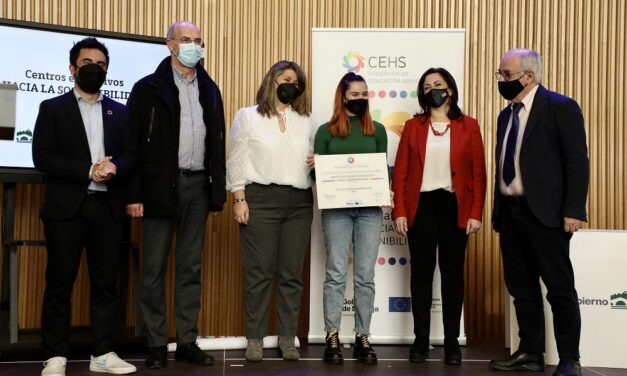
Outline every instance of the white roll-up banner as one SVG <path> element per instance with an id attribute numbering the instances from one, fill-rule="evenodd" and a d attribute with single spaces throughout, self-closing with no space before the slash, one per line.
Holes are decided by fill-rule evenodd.
<path id="1" fill-rule="evenodd" d="M 430 67 L 444 67 L 454 76 L 459 92 L 459 104 L 463 103 L 464 87 L 464 29 L 312 29 L 312 93 L 313 116 L 322 124 L 329 121 L 332 113 L 335 90 L 342 76 L 350 71 L 362 75 L 366 80 L 370 94 L 369 102 L 372 118 L 386 126 L 388 140 L 388 163 L 393 166 L 404 123 L 420 110 L 416 91 L 420 76 Z M 371 342 L 393 344 L 414 342 L 409 281 L 410 273 L 410 261 L 406 238 L 395 233 L 389 209 L 385 209 L 383 225 L 381 229 L 379 254 L 375 270 L 376 291 L 370 338 Z M 320 213 L 316 207 L 312 231 L 311 250 L 310 313 L 309 341 L 313 343 L 324 342 L 325 335 L 322 302 L 322 288 L 325 272 L 325 250 L 321 228 Z M 347 282 L 340 334 L 341 341 L 347 344 L 354 341 L 353 281 L 351 268 Z M 431 330 L 431 344 L 443 344 L 439 273 L 437 269 L 434 276 Z M 460 343 L 465 344 L 463 318 Z"/>

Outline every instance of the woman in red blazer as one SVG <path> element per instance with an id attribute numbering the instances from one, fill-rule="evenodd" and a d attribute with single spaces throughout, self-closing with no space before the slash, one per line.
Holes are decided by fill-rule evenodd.
<path id="1" fill-rule="evenodd" d="M 394 196 L 394 208 L 392 213 L 397 231 L 402 235 L 407 235 L 411 260 L 411 287 L 415 340 L 410 350 L 410 362 L 424 362 L 428 356 L 430 319 L 432 300 L 432 280 L 437 258 L 441 275 L 442 301 L 444 332 L 445 363 L 455 365 L 461 364 L 461 353 L 458 342 L 464 291 L 464 265 L 467 236 L 480 229 L 486 189 L 486 178 L 484 148 L 479 127 L 476 120 L 463 114 L 457 104 L 458 92 L 456 84 L 450 73 L 442 68 L 430 68 L 420 78 L 418 86 L 418 100 L 423 112 L 406 122 L 397 152 L 392 181 Z"/>

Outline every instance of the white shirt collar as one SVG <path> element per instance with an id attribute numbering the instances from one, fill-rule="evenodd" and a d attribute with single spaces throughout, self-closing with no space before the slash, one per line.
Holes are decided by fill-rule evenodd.
<path id="1" fill-rule="evenodd" d="M 75 98 L 76 96 L 77 101 L 83 101 L 89 103 L 86 99 L 83 98 L 76 88 L 74 88 L 73 91 Z M 97 99 L 96 102 L 101 102 L 103 99 L 103 92 L 99 90 L 99 94 Z"/>
<path id="2" fill-rule="evenodd" d="M 521 101 L 522 105 L 523 103 L 523 108 L 528 112 L 530 111 L 536 94 L 539 86 L 536 82 L 535 87 L 534 86 L 531 90 Z M 509 104 L 512 106 L 513 102 Z"/>

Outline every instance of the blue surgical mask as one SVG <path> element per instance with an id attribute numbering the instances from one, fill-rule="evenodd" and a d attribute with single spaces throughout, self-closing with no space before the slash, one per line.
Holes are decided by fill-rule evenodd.
<path id="1" fill-rule="evenodd" d="M 179 53 L 175 54 L 179 61 L 185 66 L 190 68 L 195 66 L 199 62 L 203 55 L 204 51 L 203 47 L 199 46 L 192 42 L 192 43 L 179 43 Z"/>

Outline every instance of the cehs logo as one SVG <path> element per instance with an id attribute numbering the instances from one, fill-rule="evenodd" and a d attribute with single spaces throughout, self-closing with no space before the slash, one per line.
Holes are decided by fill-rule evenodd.
<path id="1" fill-rule="evenodd" d="M 406 56 L 396 56 L 376 55 L 365 57 L 358 51 L 349 51 L 346 55 L 343 56 L 342 62 L 342 66 L 349 72 L 359 73 L 360 70 L 365 67 L 372 68 L 380 68 L 384 69 L 395 68 L 406 68 Z"/>

